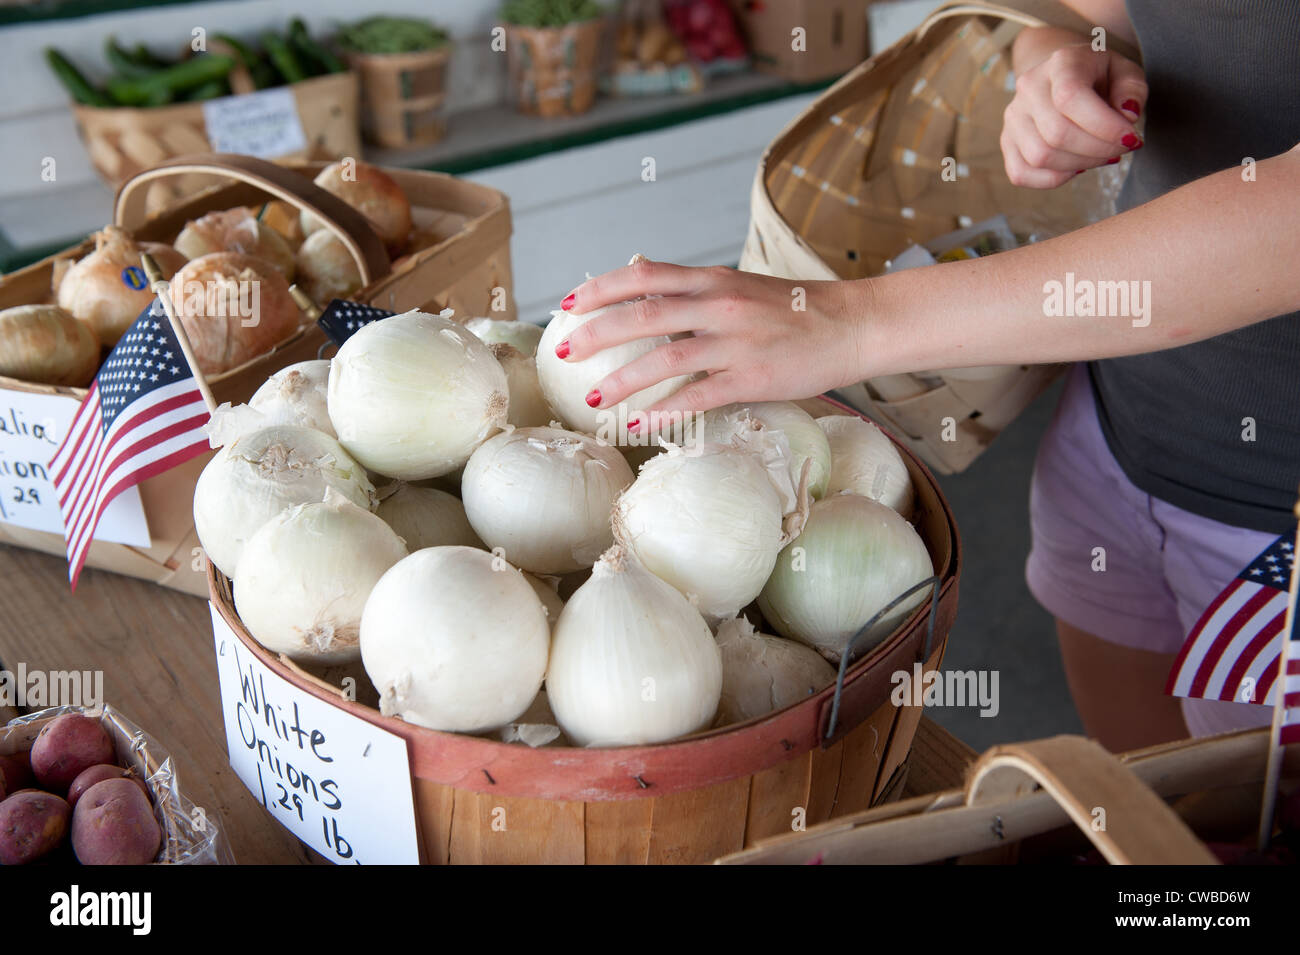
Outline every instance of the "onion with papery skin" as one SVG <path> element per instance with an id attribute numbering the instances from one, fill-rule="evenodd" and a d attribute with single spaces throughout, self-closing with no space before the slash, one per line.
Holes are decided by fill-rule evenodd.
<path id="1" fill-rule="evenodd" d="M 66 271 L 56 290 L 58 305 L 86 324 L 94 333 L 103 347 L 112 347 L 155 298 L 141 265 L 141 252 L 146 251 L 155 259 L 165 279 L 170 278 L 185 265 L 185 257 L 170 246 L 151 242 L 137 243 L 123 230 L 115 226 L 108 226 L 94 235 L 96 249 Z"/>
<path id="2" fill-rule="evenodd" d="M 831 451 L 832 468 L 826 491 L 827 496 L 846 492 L 867 497 L 885 504 L 906 517 L 910 517 L 914 501 L 914 490 L 906 464 L 891 440 L 874 424 L 856 416 L 830 415 L 815 420 L 828 438 Z"/>
<path id="3" fill-rule="evenodd" d="M 23 305 L 0 311 L 0 374 L 23 381 L 42 384 L 82 387 L 88 385 L 98 368 L 101 349 L 97 338 L 88 327 L 62 308 L 52 305 Z"/>
<path id="4" fill-rule="evenodd" d="M 289 292 L 289 286 L 282 273 L 264 260 L 236 253 L 218 252 L 190 261 L 171 278 L 170 293 L 172 302 L 189 338 L 201 371 L 210 376 L 230 370 L 264 354 L 293 335 L 304 321 Z"/>
<path id="5" fill-rule="evenodd" d="M 188 259 L 196 259 L 215 252 L 232 252 L 260 258 L 275 267 L 289 280 L 293 280 L 295 273 L 294 253 L 283 237 L 262 222 L 245 207 L 238 207 L 228 210 L 212 212 L 187 223 L 175 240 L 174 247 Z"/>
<path id="6" fill-rule="evenodd" d="M 316 430 L 290 426 L 276 426 L 245 434 L 220 450 L 200 473 L 194 492 L 194 525 L 203 549 L 216 567 L 228 577 L 237 577 L 237 567 L 244 545 L 263 524 L 289 506 L 323 501 L 327 487 L 333 488 L 355 504 L 371 511 L 375 493 L 362 468 L 334 439 Z"/>
<path id="7" fill-rule="evenodd" d="M 509 562 L 534 573 L 562 574 L 588 567 L 613 543 L 609 514 L 617 495 L 633 481 L 633 474 L 617 449 L 586 435 L 549 427 L 512 430 L 489 439 L 471 457 L 462 477 L 461 492 L 469 522 L 489 548 L 501 548 Z"/>
<path id="8" fill-rule="evenodd" d="M 507 423 L 508 387 L 505 371 L 482 342 L 448 317 L 450 312 L 432 315 L 414 310 L 365 325 L 345 342 L 332 361 L 328 387 L 328 410 L 341 444 L 370 470 L 389 477 L 410 481 L 441 476 L 461 467 L 480 444 Z"/>
<path id="9" fill-rule="evenodd" d="M 837 672 L 817 651 L 799 642 L 758 632 L 750 621 L 742 616 L 721 622 L 715 635 L 722 655 L 723 681 L 718 713 L 714 725 L 719 727 L 746 721 L 799 702 L 816 693 L 835 681 Z"/>
<path id="10" fill-rule="evenodd" d="M 543 331 L 542 327 L 530 322 L 507 320 L 498 320 L 486 317 L 475 317 L 465 322 L 465 327 L 487 344 L 508 344 L 517 349 L 521 354 L 531 357 L 535 356 Z"/>
<path id="11" fill-rule="evenodd" d="M 800 536 L 782 552 L 758 602 L 764 618 L 779 634 L 812 646 L 836 662 L 850 639 L 877 612 L 912 586 L 934 574 L 929 552 L 917 532 L 894 509 L 864 496 L 839 493 L 814 504 Z M 885 616 L 863 637 L 854 653 L 859 654 L 881 642 L 929 595 L 924 587 Z"/>
<path id="12" fill-rule="evenodd" d="M 312 301 L 323 307 L 336 297 L 346 299 L 362 287 L 362 277 L 357 263 L 340 239 L 331 232 L 323 229 L 313 233 L 302 243 L 296 254 L 297 283 Z"/>
<path id="13" fill-rule="evenodd" d="M 556 416 L 540 387 L 534 358 L 524 355 L 510 344 L 496 343 L 488 346 L 493 356 L 499 362 L 506 374 L 509 394 L 508 423 L 518 428 L 544 427 L 556 420 Z"/>
<path id="14" fill-rule="evenodd" d="M 614 535 L 651 571 L 697 602 L 700 612 L 711 619 L 733 616 L 758 595 L 788 539 L 782 522 L 792 498 L 785 469 L 786 495 L 775 484 L 758 455 L 740 447 L 712 445 L 683 450 L 675 447 L 645 463 L 632 486 L 618 499 L 613 516 Z"/>
<path id="15" fill-rule="evenodd" d="M 410 202 L 396 181 L 378 168 L 349 158 L 324 168 L 315 178 L 315 184 L 342 199 L 364 216 L 391 251 L 399 250 L 406 242 L 412 227 L 412 219 Z M 301 227 L 306 237 L 325 226 L 313 213 L 304 210 L 301 214 Z"/>
<path id="16" fill-rule="evenodd" d="M 722 685 L 721 653 L 703 617 L 678 591 L 645 569 L 621 547 L 613 547 L 595 564 L 591 577 L 567 602 L 555 629 L 546 683 L 548 700 L 562 730 L 578 746 L 605 746 L 647 744 L 670 740 L 707 727 L 715 716 Z"/>
<path id="17" fill-rule="evenodd" d="M 819 499 L 826 493 L 832 460 L 831 449 L 825 433 L 812 417 L 792 402 L 776 401 L 728 405 L 704 413 L 694 421 L 694 435 L 703 442 L 728 444 L 732 436 L 759 427 L 783 433 L 791 449 L 791 475 L 796 488 L 803 474 L 805 462 L 809 462 L 808 491 L 812 499 Z"/>
<path id="18" fill-rule="evenodd" d="M 297 659 L 332 665 L 360 659 L 360 620 L 368 596 L 382 575 L 408 553 L 399 536 L 380 518 L 328 487 L 324 502 L 303 504 L 286 509 L 262 525 L 244 546 L 233 585 L 233 598 L 238 615 L 254 638 L 269 650 Z"/>
<path id="19" fill-rule="evenodd" d="M 556 310 L 543 333 L 536 356 L 538 374 L 543 392 L 564 423 L 571 429 L 599 436 L 611 443 L 621 443 L 627 423 L 690 381 L 690 375 L 671 378 L 638 392 L 616 405 L 600 411 L 587 405 L 586 397 L 601 380 L 614 371 L 670 341 L 668 336 L 641 339 L 605 349 L 582 361 L 559 359 L 554 349 L 570 337 L 578 327 L 608 311 L 608 307 L 581 314 Z"/>
<path id="20" fill-rule="evenodd" d="M 536 698 L 547 667 L 550 631 L 542 604 L 522 574 L 499 557 L 470 547 L 436 547 L 419 550 L 395 564 L 374 586 L 362 616 L 360 645 L 364 666 L 381 695 L 381 713 L 426 727 L 462 733 L 482 733 L 518 719 Z"/>
<path id="21" fill-rule="evenodd" d="M 554 587 L 541 578 L 525 571 L 524 576 L 539 598 L 546 612 L 548 623 L 553 630 L 558 618 L 564 607 L 564 601 Z M 549 577 L 551 581 L 559 578 Z"/>
<path id="22" fill-rule="evenodd" d="M 543 688 L 524 714 L 498 731 L 497 736 L 502 742 L 513 743 L 522 743 L 534 748 L 554 745 L 559 746 L 568 745 L 558 725 Z"/>
<path id="23" fill-rule="evenodd" d="M 268 426 L 274 424 L 287 424 L 311 428 L 336 437 L 327 409 L 327 387 L 330 364 L 329 360 L 312 360 L 289 365 L 274 374 L 257 390 L 249 401 L 249 406 L 266 416 Z"/>
<path id="24" fill-rule="evenodd" d="M 378 490 L 379 504 L 376 512 L 405 542 L 411 552 L 428 547 L 461 545 L 487 549 L 474 531 L 467 518 L 462 502 L 452 494 L 433 488 L 418 487 L 401 482 Z"/>

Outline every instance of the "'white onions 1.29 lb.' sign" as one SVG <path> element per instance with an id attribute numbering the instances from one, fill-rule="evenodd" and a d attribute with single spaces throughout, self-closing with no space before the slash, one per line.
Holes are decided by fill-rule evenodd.
<path id="1" fill-rule="evenodd" d="M 419 860 L 408 753 L 405 740 L 326 703 L 296 687 L 263 665 L 233 634 L 215 607 L 211 607 L 222 703 L 230 763 L 243 782 L 274 818 L 323 856 L 339 864 L 418 864 Z"/>
<path id="2" fill-rule="evenodd" d="M 65 395 L 36 393 L 0 388 L 0 521 L 34 530 L 63 535 L 64 523 L 49 470 L 49 462 L 55 453 L 80 404 L 76 398 Z M 148 548 L 151 542 L 138 488 L 132 486 L 119 494 L 105 510 L 94 536 L 98 540 Z"/>

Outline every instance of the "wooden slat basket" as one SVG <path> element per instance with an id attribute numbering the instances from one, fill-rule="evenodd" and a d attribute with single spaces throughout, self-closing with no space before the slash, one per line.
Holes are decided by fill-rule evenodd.
<path id="1" fill-rule="evenodd" d="M 245 156 L 207 154 L 176 159 L 144 171 L 123 185 L 116 196 L 114 221 L 142 240 L 171 242 L 188 221 L 209 212 L 278 199 L 315 213 L 343 241 L 358 264 L 365 286 L 352 298 L 393 310 L 453 308 L 460 319 L 477 316 L 514 317 L 509 243 L 511 222 L 508 199 L 496 190 L 437 173 L 386 169 L 411 200 L 414 223 L 433 243 L 393 264 L 367 221 L 351 207 L 310 181 L 327 164 L 320 162 L 282 166 Z M 203 455 L 138 485 L 152 544 L 148 548 L 98 541 L 92 543 L 86 565 L 145 579 L 201 597 L 209 593 L 192 514 L 193 485 L 211 455 Z M 328 339 L 306 319 L 299 331 L 271 351 L 239 367 L 208 379 L 217 402 L 245 403 L 272 373 L 287 365 L 316 358 Z M 89 240 L 0 279 L 0 308 L 49 301 L 55 260 L 67 257 L 79 258 L 94 249 Z M 148 185 L 176 176 L 217 176 L 226 182 L 189 197 L 159 216 L 147 217 Z M 66 554 L 63 536 L 0 522 L 0 542 L 58 555 Z M 0 401 L 8 390 L 83 399 L 87 390 L 34 384 L 0 376 Z M 493 312 L 493 304 L 505 301 L 509 308 Z"/>
<path id="2" fill-rule="evenodd" d="M 921 864 L 941 862 L 1003 864 L 1031 861 L 1060 862 L 1063 856 L 1086 859 L 1090 847 L 1112 864 L 1217 865 L 1200 836 L 1232 840 L 1257 828 L 1270 731 L 1269 727 L 1206 738 L 1184 740 L 1114 756 L 1084 737 L 1064 736 L 993 747 L 970 768 L 964 788 L 919 796 L 814 827 L 794 838 L 785 835 L 719 860 L 722 864 Z M 1290 787 L 1300 780 L 1300 754 L 1291 751 L 1281 773 Z"/>
<path id="3" fill-rule="evenodd" d="M 404 738 L 408 743 L 423 862 L 435 864 L 484 863 L 705 863 L 779 833 L 852 813 L 895 796 L 922 708 L 891 703 L 891 675 L 924 659 L 925 669 L 938 669 L 956 610 L 961 551 L 954 518 L 931 473 L 902 446 L 917 493 L 916 527 L 928 546 L 939 580 L 934 631 L 928 641 L 928 602 L 846 672 L 837 724 L 829 731 L 834 686 L 782 710 L 748 722 L 657 745 L 602 748 L 540 748 L 427 729 L 379 714 L 378 710 L 344 698 L 260 646 L 242 624 L 234 607 L 230 581 L 210 565 L 211 601 L 233 633 L 262 662 L 306 692 Z M 815 415 L 855 412 L 826 398 L 804 405 Z M 504 807 L 510 822 L 504 830 L 493 825 L 494 811 Z"/>
<path id="4" fill-rule="evenodd" d="M 1051 191 L 1014 187 L 1005 174 L 999 144 L 1003 112 L 1014 92 L 1009 46 L 1023 26 L 1049 23 L 1089 33 L 1091 26 L 1060 4 L 1046 0 L 1013 0 L 1012 7 L 981 3 L 949 3 L 940 7 L 915 31 L 846 75 L 780 133 L 760 160 L 751 195 L 751 221 L 740 269 L 796 279 L 857 279 L 882 273 L 886 262 L 907 248 L 1003 213 L 1019 235 L 1045 237 L 1063 233 L 1111 214 L 1123 166 L 1102 167 Z M 963 471 L 1061 370 L 1054 365 L 955 369 L 889 376 L 840 390 L 846 401 L 892 427 L 936 472 Z M 945 419 L 951 417 L 956 430 L 945 439 Z"/>

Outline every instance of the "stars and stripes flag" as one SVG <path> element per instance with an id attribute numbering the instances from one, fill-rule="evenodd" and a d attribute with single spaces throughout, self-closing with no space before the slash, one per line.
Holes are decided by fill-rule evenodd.
<path id="1" fill-rule="evenodd" d="M 334 298 L 328 305 L 317 320 L 318 325 L 335 344 L 340 346 L 353 334 L 365 325 L 377 320 L 392 316 L 395 312 L 371 306 Z"/>
<path id="2" fill-rule="evenodd" d="M 1169 678 L 1166 692 L 1175 696 L 1274 705 L 1279 686 L 1285 685 L 1286 707 L 1294 706 L 1296 718 L 1300 721 L 1300 655 L 1291 643 L 1286 680 L 1278 680 L 1283 644 L 1283 633 L 1288 623 L 1288 594 L 1295 563 L 1295 537 L 1281 536 L 1260 554 L 1218 595 L 1197 621 L 1184 644 Z M 1300 726 L 1291 730 L 1300 741 Z M 1294 624 L 1288 637 L 1295 640 Z"/>
<path id="3" fill-rule="evenodd" d="M 205 401 L 160 302 L 156 298 L 124 335 L 103 364 L 49 466 L 64 521 L 71 587 L 75 588 L 102 513 L 120 492 L 209 450 L 209 441 L 202 428 L 210 418 Z"/>

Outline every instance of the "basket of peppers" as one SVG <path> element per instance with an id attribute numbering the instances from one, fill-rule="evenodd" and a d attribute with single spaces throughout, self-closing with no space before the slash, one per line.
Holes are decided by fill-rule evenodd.
<path id="1" fill-rule="evenodd" d="M 130 47 L 111 36 L 105 40 L 104 55 L 109 71 L 96 83 L 56 49 L 45 50 L 47 63 L 70 95 L 79 132 L 96 170 L 113 187 L 168 158 L 223 149 L 223 142 L 214 142 L 207 125 L 209 102 L 227 97 L 263 96 L 265 110 L 291 126 L 292 118 L 284 119 L 285 103 L 270 103 L 272 89 L 288 91 L 301 132 L 285 127 L 265 139 L 265 150 L 247 147 L 240 150 L 273 159 L 326 159 L 360 155 L 358 79 L 339 56 L 309 33 L 302 19 L 294 18 L 283 32 L 267 30 L 250 39 L 223 33 L 208 34 L 198 51 L 187 45 L 185 57 L 166 57 L 140 43 Z M 150 199 L 150 206 L 159 208 L 207 183 L 181 179 L 165 181 L 164 193 Z M 256 122 L 261 112 L 252 100 L 244 100 L 250 122 Z"/>

